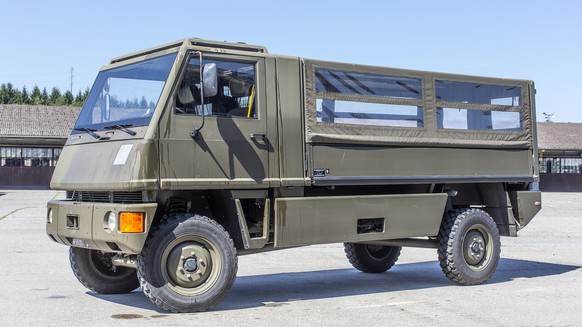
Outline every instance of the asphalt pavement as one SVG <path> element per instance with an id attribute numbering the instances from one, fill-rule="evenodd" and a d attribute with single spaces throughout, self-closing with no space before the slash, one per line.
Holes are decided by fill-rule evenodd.
<path id="1" fill-rule="evenodd" d="M 385 274 L 366 274 L 353 269 L 345 257 L 342 244 L 321 245 L 277 251 L 240 257 L 238 277 L 229 295 L 211 311 L 191 314 L 171 314 L 156 307 L 138 290 L 126 295 L 100 295 L 86 289 L 76 280 L 69 266 L 67 247 L 53 242 L 45 235 L 46 201 L 64 197 L 64 192 L 48 191 L 8 191 L 0 191 L 0 326 L 227 326 L 355 326 L 582 326 L 582 193 L 543 193 L 543 210 L 516 238 L 502 237 L 501 260 L 496 273 L 486 284 L 475 286 L 458 286 L 450 282 L 440 270 L 435 249 L 404 248 L 397 264 Z"/>

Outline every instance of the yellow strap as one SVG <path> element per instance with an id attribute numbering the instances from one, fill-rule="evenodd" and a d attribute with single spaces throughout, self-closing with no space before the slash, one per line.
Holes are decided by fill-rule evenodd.
<path id="1" fill-rule="evenodd" d="M 250 118 L 251 116 L 251 112 L 254 98 L 255 92 L 255 87 L 254 84 L 251 88 L 251 93 L 249 99 L 248 109 L 247 114 L 247 118 Z"/>

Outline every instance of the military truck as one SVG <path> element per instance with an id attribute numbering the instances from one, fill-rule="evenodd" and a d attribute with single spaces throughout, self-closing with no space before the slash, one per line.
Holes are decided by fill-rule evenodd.
<path id="1" fill-rule="evenodd" d="M 403 247 L 436 248 L 442 270 L 451 281 L 463 285 L 482 284 L 490 278 L 500 261 L 500 236 L 515 236 L 542 208 L 538 180 L 534 87 L 531 81 L 468 76 L 321 61 L 267 53 L 266 47 L 191 38 L 115 58 L 100 71 L 57 164 L 50 187 L 66 191 L 66 199 L 48 202 L 46 228 L 49 238 L 70 247 L 70 264 L 81 284 L 98 293 L 127 293 L 139 287 L 156 306 L 175 312 L 192 312 L 210 309 L 226 295 L 236 278 L 238 255 L 324 243 L 343 243 L 350 264 L 366 273 L 383 273 L 395 264 Z"/>

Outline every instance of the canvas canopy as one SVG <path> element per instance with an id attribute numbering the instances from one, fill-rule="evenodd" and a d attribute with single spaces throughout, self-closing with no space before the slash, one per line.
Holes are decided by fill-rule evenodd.
<path id="1" fill-rule="evenodd" d="M 304 59 L 306 141 L 312 143 L 369 144 L 462 147 L 493 147 L 532 148 L 532 104 L 529 97 L 534 84 L 530 81 L 487 78 L 357 65 L 319 61 Z"/>

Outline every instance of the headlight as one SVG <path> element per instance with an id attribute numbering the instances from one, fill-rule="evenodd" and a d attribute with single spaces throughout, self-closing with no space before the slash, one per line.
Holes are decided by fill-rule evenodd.
<path id="1" fill-rule="evenodd" d="M 49 208 L 47 215 L 47 222 L 48 224 L 52 224 L 53 218 L 53 213 L 52 208 Z"/>
<path id="2" fill-rule="evenodd" d="M 117 220 L 116 216 L 114 212 L 110 212 L 107 219 L 107 227 L 108 227 L 110 231 L 115 231 L 117 226 Z"/>

